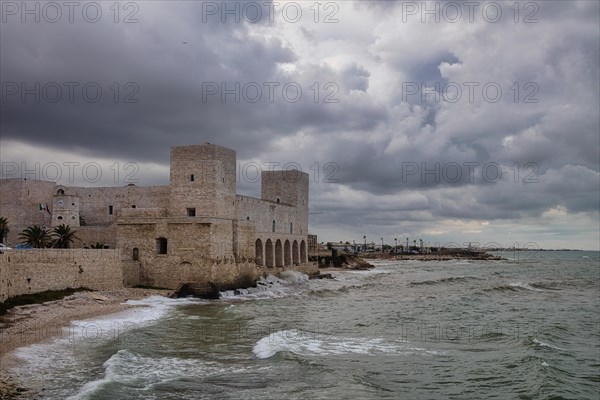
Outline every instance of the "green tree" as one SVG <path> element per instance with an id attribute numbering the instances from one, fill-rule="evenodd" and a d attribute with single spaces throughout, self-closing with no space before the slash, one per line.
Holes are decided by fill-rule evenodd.
<path id="1" fill-rule="evenodd" d="M 4 243 L 9 231 L 7 218 L 4 217 L 0 217 L 0 243 Z"/>
<path id="2" fill-rule="evenodd" d="M 47 229 L 43 228 L 38 225 L 33 225 L 25 229 L 20 233 L 19 237 L 23 242 L 28 244 L 34 248 L 47 248 L 51 241 L 50 233 Z"/>
<path id="3" fill-rule="evenodd" d="M 51 247 L 65 249 L 69 248 L 71 243 L 76 239 L 79 240 L 79 238 L 75 235 L 75 231 L 72 231 L 69 225 L 62 224 L 57 226 L 52 230 L 51 234 L 54 239 Z"/>

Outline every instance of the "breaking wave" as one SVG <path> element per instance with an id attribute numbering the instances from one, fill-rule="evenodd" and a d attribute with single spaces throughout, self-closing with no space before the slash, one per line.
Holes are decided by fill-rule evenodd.
<path id="1" fill-rule="evenodd" d="M 408 283 L 413 286 L 424 285 L 432 285 L 450 283 L 461 283 L 466 282 L 472 280 L 481 280 L 481 278 L 465 276 L 461 276 L 457 277 L 451 277 L 434 280 L 416 281 L 412 281 Z"/>
<path id="2" fill-rule="evenodd" d="M 412 348 L 407 346 L 405 342 L 390 342 L 380 338 L 369 339 L 342 337 L 297 330 L 285 330 L 276 332 L 259 340 L 254 346 L 253 351 L 256 357 L 263 359 L 269 358 L 280 352 L 290 352 L 302 356 L 326 356 L 350 354 L 355 354 L 377 356 L 388 354 L 416 354 L 429 356 L 445 354 L 443 352 L 433 351 L 421 348 Z"/>

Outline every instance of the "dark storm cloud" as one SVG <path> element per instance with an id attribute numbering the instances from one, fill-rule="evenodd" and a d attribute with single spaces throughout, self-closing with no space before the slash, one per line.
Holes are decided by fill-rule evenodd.
<path id="1" fill-rule="evenodd" d="M 458 23 L 422 23 L 420 15 L 403 17 L 405 2 L 338 3 L 337 23 L 315 23 L 308 3 L 304 5 L 304 19 L 293 23 L 277 14 L 272 22 L 265 18 L 272 6 L 261 2 L 229 2 L 229 6 L 251 11 L 256 4 L 264 17 L 253 23 L 210 12 L 222 2 L 138 2 L 137 24 L 114 23 L 107 7 L 101 22 L 23 23 L 12 17 L 0 25 L 0 69 L 3 92 L 0 114 L 1 146 L 11 143 L 34 145 L 46 152 L 59 150 L 83 158 L 125 159 L 167 166 L 170 145 L 212 142 L 236 149 L 241 162 L 295 161 L 307 172 L 318 161 L 320 174 L 311 188 L 311 207 L 327 213 L 313 223 L 314 227 L 382 225 L 397 233 L 402 220 L 408 229 L 432 230 L 435 220 L 537 221 L 553 209 L 575 214 L 597 212 L 598 201 L 600 76 L 599 23 L 600 7 L 597 2 L 531 2 L 533 9 L 520 9 L 518 24 L 514 22 L 513 3 L 502 3 L 502 19 L 491 24 L 478 13 L 472 23 L 464 16 Z M 21 83 L 30 89 L 36 84 L 78 82 L 74 101 L 68 101 L 66 93 L 55 103 L 28 95 L 21 99 Z M 81 87 L 90 81 L 102 87 L 102 98 L 96 103 L 82 99 Z M 502 88 L 502 98 L 495 102 L 483 97 L 481 88 L 488 83 Z M 444 90 L 450 83 L 462 87 L 461 101 L 447 101 Z M 336 165 L 335 182 L 323 182 L 327 162 Z M 8 154 L 3 150 L 3 157 L 19 161 L 37 154 Z M 240 190 L 255 192 L 257 184 L 241 180 Z M 430 90 L 427 96 L 407 94 L 407 87 Z M 465 82 L 478 83 L 471 102 Z M 523 17 L 533 10 L 537 22 L 524 24 Z M 238 102 L 232 93 L 222 97 L 222 88 L 239 92 Z M 18 94 L 7 93 L 13 83 L 18 85 Z M 296 87 L 302 88 L 302 97 L 293 99 Z M 273 85 L 275 98 L 269 102 L 269 85 Z M 262 89 L 262 96 L 254 103 L 256 88 Z M 281 92 L 287 83 L 289 87 L 288 99 Z M 502 170 L 502 178 L 495 179 L 495 168 Z"/>

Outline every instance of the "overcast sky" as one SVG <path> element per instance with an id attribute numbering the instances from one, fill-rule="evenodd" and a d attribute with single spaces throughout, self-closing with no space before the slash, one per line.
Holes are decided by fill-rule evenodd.
<path id="1" fill-rule="evenodd" d="M 310 231 L 319 235 L 319 241 L 384 241 L 390 244 L 422 239 L 426 243 L 484 244 L 494 242 L 501 246 L 599 249 L 600 81 L 600 5 L 599 1 L 467 2 L 321 2 L 226 2 L 175 1 L 89 2 L 1 2 L 0 47 L 0 79 L 2 83 L 0 152 L 3 177 L 34 176 L 69 184 L 70 171 L 75 185 L 162 185 L 168 183 L 169 146 L 209 142 L 236 149 L 239 163 L 238 193 L 259 196 L 256 168 L 297 167 L 310 174 Z"/>

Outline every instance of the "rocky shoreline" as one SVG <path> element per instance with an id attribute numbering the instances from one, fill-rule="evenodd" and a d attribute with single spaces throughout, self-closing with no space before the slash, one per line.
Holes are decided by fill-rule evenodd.
<path id="1" fill-rule="evenodd" d="M 8 368 L 18 362 L 10 353 L 17 348 L 49 340 L 61 335 L 64 327 L 69 326 L 70 322 L 74 320 L 86 319 L 122 311 L 136 306 L 124 304 L 127 300 L 137 300 L 156 295 L 169 297 L 173 292 L 168 290 L 127 288 L 123 289 L 89 292 L 79 292 L 59 300 L 16 307 L 10 310 L 4 316 L 0 325 L 0 400 L 11 399 L 32 399 L 39 398 L 37 394 L 28 389 L 26 382 L 20 382 L 7 372 Z"/>

